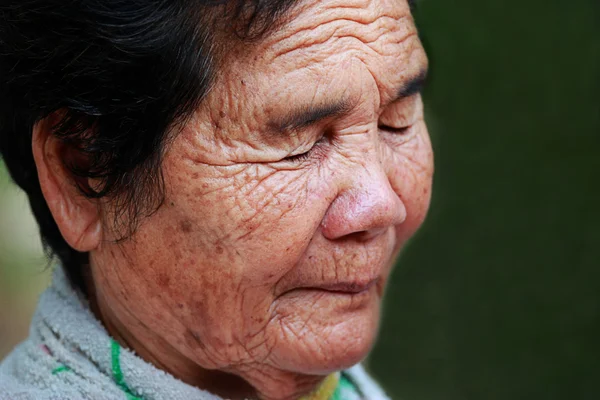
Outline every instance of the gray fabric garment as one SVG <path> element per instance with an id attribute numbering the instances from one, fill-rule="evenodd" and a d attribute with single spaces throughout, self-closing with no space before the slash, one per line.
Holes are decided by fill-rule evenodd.
<path id="1" fill-rule="evenodd" d="M 84 297 L 70 286 L 62 268 L 57 267 L 54 273 L 53 283 L 42 295 L 31 324 L 29 337 L 12 352 L 0 365 L 0 400 L 67 400 L 71 399 L 110 400 L 124 399 L 163 400 L 216 400 L 221 398 L 187 384 L 145 362 L 131 351 L 119 347 L 110 337 L 104 328 L 91 312 Z M 360 366 L 356 366 L 344 372 L 368 400 L 388 400 L 385 395 Z M 115 371 L 115 362 L 119 365 L 121 371 Z"/>

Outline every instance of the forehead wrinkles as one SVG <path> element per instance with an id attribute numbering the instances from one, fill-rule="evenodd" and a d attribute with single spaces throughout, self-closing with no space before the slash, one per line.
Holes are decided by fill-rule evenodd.
<path id="1" fill-rule="evenodd" d="M 282 29 L 274 34 L 262 43 L 268 62 L 280 58 L 286 58 L 302 52 L 308 62 L 312 61 L 311 53 L 318 52 L 321 44 L 333 44 L 329 42 L 338 42 L 342 39 L 353 39 L 364 48 L 365 43 L 371 51 L 381 54 L 385 53 L 384 47 L 406 41 L 409 37 L 416 34 L 410 11 L 406 1 L 380 1 L 319 1 L 306 4 L 301 8 L 297 9 L 295 14 Z"/>
<path id="2" fill-rule="evenodd" d="M 215 137 L 240 138 L 249 145 L 260 147 L 252 142 L 254 138 L 262 144 L 265 139 L 260 133 L 264 127 L 265 119 L 273 112 L 281 111 L 281 105 L 303 98 L 307 100 L 321 98 L 323 93 L 329 93 L 331 98 L 361 97 L 365 95 L 363 88 L 355 90 L 357 83 L 364 83 L 364 75 L 356 75 L 356 67 L 348 71 L 348 66 L 361 65 L 369 70 L 379 91 L 378 99 L 392 98 L 404 75 L 413 75 L 427 62 L 418 38 L 406 0 L 314 1 L 299 2 L 279 28 L 261 40 L 248 46 L 233 42 L 229 52 L 222 61 L 223 68 L 217 76 L 213 89 L 209 94 L 203 108 L 210 116 L 210 120 L 216 128 Z M 347 71 L 340 75 L 340 69 Z"/>

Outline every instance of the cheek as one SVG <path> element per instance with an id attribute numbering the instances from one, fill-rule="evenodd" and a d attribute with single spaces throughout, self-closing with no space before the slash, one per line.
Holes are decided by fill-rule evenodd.
<path id="1" fill-rule="evenodd" d="M 237 362 L 247 355 L 233 354 L 236 347 L 231 343 L 260 341 L 266 326 L 272 318 L 271 311 L 276 283 L 298 264 L 320 223 L 326 205 L 320 206 L 317 201 L 323 202 L 316 187 L 310 188 L 315 179 L 314 175 L 299 171 L 277 171 L 260 167 L 238 170 L 230 174 L 211 166 L 171 164 L 166 159 L 164 168 L 167 191 L 165 203 L 155 214 L 144 220 L 132 240 L 123 244 L 131 269 L 139 284 L 141 295 L 135 303 L 141 304 L 154 304 L 152 313 L 144 311 L 137 314 L 149 317 L 146 322 L 160 329 L 164 337 L 185 351 L 202 352 L 201 346 L 206 346 L 221 357 L 204 363 L 208 366 L 223 365 Z M 157 314 L 168 315 L 164 320 L 165 326 L 159 328 L 152 322 Z"/>
<path id="2" fill-rule="evenodd" d="M 403 202 L 407 211 L 407 216 L 405 222 L 397 227 L 399 242 L 403 243 L 415 233 L 424 221 L 430 205 L 433 173 L 433 154 L 428 134 L 426 130 L 394 151 L 392 156 L 393 158 L 392 167 L 389 175 L 392 186 Z"/>
<path id="3" fill-rule="evenodd" d="M 205 165 L 193 165 L 186 168 L 167 167 L 165 174 L 169 188 L 165 204 L 140 231 L 145 237 L 154 239 L 144 242 L 153 244 L 137 250 L 145 260 L 152 260 L 156 285 L 171 292 L 174 303 L 190 304 L 197 312 L 200 305 L 204 314 L 221 313 L 222 307 L 229 307 L 237 313 L 241 312 L 238 303 L 243 292 L 247 304 L 270 306 L 265 299 L 270 297 L 278 280 L 298 263 L 320 223 L 326 204 L 321 207 L 314 201 L 323 201 L 309 185 L 312 180 L 309 174 L 302 171 L 277 171 L 264 166 L 254 166 L 230 173 Z M 208 302 L 219 304 L 213 308 Z"/>
<path id="4" fill-rule="evenodd" d="M 192 224 L 200 226 L 198 233 L 213 242 L 223 254 L 220 258 L 227 257 L 227 261 L 239 267 L 236 273 L 241 273 L 249 284 L 264 285 L 274 282 L 289 269 L 294 266 L 313 234 L 320 220 L 309 206 L 308 195 L 308 175 L 300 171 L 277 171 L 264 166 L 252 166 L 234 178 L 223 178 L 217 183 L 222 189 L 214 191 L 205 196 L 194 196 L 182 205 Z M 199 220 L 194 217 L 207 207 L 211 208 L 211 213 L 203 219 Z"/>

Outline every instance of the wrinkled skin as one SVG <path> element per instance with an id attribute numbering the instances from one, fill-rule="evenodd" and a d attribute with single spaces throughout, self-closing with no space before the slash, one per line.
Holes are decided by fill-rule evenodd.
<path id="1" fill-rule="evenodd" d="M 225 57 L 213 89 L 194 116 L 166 150 L 163 166 L 167 189 L 165 205 L 143 221 L 131 239 L 115 244 L 106 228 L 102 242 L 90 252 L 95 310 L 113 335 L 144 358 L 189 383 L 232 398 L 294 399 L 313 390 L 326 375 L 361 361 L 369 352 L 377 333 L 382 294 L 396 255 L 424 220 L 429 205 L 432 171 L 432 153 L 419 94 L 392 103 L 399 88 L 427 67 L 427 59 L 418 38 L 406 1 L 310 1 L 293 8 L 288 21 L 257 44 L 232 47 Z M 282 121 L 301 106 L 342 101 L 346 106 L 343 112 L 304 128 L 279 132 L 273 121 Z M 102 211 L 105 226 L 111 226 L 110 206 Z M 286 158 L 310 150 L 304 157 Z"/>

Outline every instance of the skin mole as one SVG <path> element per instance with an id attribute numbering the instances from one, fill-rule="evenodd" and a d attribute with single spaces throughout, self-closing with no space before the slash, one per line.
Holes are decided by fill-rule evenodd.
<path id="1" fill-rule="evenodd" d="M 160 287 L 165 288 L 169 286 L 170 282 L 170 276 L 165 273 L 159 273 L 158 277 L 157 278 L 157 282 Z"/>
<path id="2" fill-rule="evenodd" d="M 192 230 L 193 225 L 192 225 L 191 221 L 187 220 L 183 220 L 180 224 L 181 231 L 185 233 L 190 233 Z"/>
<path id="3" fill-rule="evenodd" d="M 186 330 L 185 335 L 184 333 L 185 339 L 185 341 L 188 346 L 194 349 L 196 349 L 202 346 L 200 341 L 201 339 L 199 335 L 193 331 L 191 330 Z"/>

